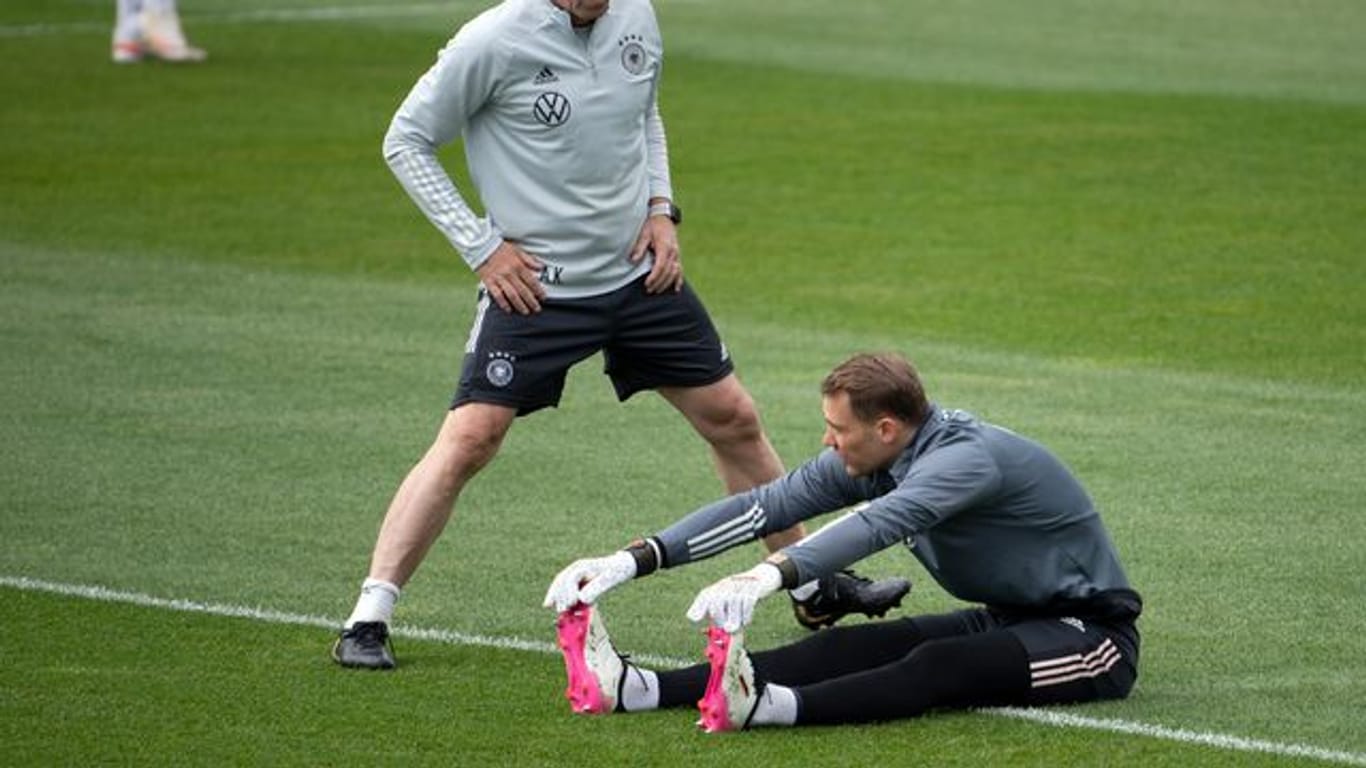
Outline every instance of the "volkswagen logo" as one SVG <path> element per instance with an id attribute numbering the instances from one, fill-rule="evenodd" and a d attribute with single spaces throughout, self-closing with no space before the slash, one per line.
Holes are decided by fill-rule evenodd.
<path id="1" fill-rule="evenodd" d="M 568 98 L 557 92 L 543 92 L 536 100 L 533 107 L 533 115 L 538 122 L 550 127 L 555 127 L 561 125 L 567 121 L 571 112 L 571 106 Z"/>

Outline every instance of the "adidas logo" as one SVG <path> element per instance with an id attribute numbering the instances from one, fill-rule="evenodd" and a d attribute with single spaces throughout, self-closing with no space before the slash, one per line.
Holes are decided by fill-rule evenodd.
<path id="1" fill-rule="evenodd" d="M 533 85 L 540 85 L 553 82 L 558 82 L 559 78 L 547 65 L 540 70 L 533 80 Z"/>
<path id="2" fill-rule="evenodd" d="M 1072 627 L 1082 632 L 1086 631 L 1083 621 L 1074 617 L 1064 617 L 1059 619 L 1059 621 Z"/>

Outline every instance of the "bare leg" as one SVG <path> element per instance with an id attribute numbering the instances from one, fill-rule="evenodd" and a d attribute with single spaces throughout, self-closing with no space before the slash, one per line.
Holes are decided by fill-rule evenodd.
<path id="1" fill-rule="evenodd" d="M 757 409 L 751 397 L 735 375 L 731 374 L 717 382 L 702 387 L 684 388 L 671 387 L 659 389 L 660 394 L 684 415 L 693 427 L 711 446 L 718 473 L 729 493 L 738 493 L 780 477 L 786 470 L 763 430 Z M 764 539 L 764 546 L 771 552 L 795 543 L 805 536 L 804 526 L 799 524 L 784 531 L 771 534 Z"/>
<path id="2" fill-rule="evenodd" d="M 380 529 L 371 561 L 369 576 L 402 587 L 411 577 L 450 519 L 460 491 L 496 454 L 515 416 L 515 408 L 482 403 L 468 403 L 448 413 L 435 440 L 424 456 L 409 472 L 393 498 Z"/>

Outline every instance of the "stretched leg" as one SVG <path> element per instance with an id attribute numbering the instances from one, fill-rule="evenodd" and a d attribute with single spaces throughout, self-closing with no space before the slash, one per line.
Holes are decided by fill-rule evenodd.
<path id="1" fill-rule="evenodd" d="M 1123 698 L 1130 692 L 1137 672 L 1137 634 L 1130 625 L 1102 625 L 1073 618 L 1050 618 L 998 621 L 987 615 L 978 632 L 926 640 L 900 660 L 872 669 L 794 688 L 798 702 L 796 724 L 865 722 L 917 716 L 933 709 L 958 709 L 982 706 L 1019 705 L 1035 706 Z"/>
<path id="2" fill-rule="evenodd" d="M 370 561 L 370 573 L 332 651 L 332 656 L 341 666 L 391 670 L 396 664 L 388 647 L 389 625 L 399 594 L 448 523 L 463 486 L 492 460 L 517 414 L 514 408 L 485 403 L 466 403 L 448 412 L 435 440 L 421 460 L 408 472 L 385 513 Z"/>
<path id="3" fill-rule="evenodd" d="M 437 437 L 427 452 L 409 472 L 393 498 L 380 529 L 370 565 L 369 577 L 401 587 L 406 584 L 449 520 L 461 490 L 496 454 L 516 414 L 514 408 L 484 403 L 466 403 L 448 413 Z"/>
<path id="4" fill-rule="evenodd" d="M 946 614 L 930 615 L 835 628 L 816 633 L 796 643 L 751 654 L 757 674 L 764 681 L 786 686 L 802 686 L 880 667 L 899 660 L 927 641 L 983 631 L 992 621 L 990 615 L 981 610 L 966 610 Z M 704 693 L 710 666 L 703 664 L 659 673 L 661 707 L 693 705 Z"/>
<path id="5" fill-rule="evenodd" d="M 660 387 L 659 393 L 686 417 L 691 425 L 711 446 L 718 473 L 729 493 L 739 493 L 777 478 L 785 472 L 782 463 L 763 430 L 758 412 L 752 398 L 734 374 L 729 374 L 719 381 L 701 387 Z M 764 544 L 770 552 L 798 542 L 806 534 L 801 524 L 765 537 Z"/>
<path id="6" fill-rule="evenodd" d="M 434 443 L 401 483 L 383 520 L 374 549 L 369 572 L 355 606 L 332 650 L 333 657 L 342 666 L 375 669 L 392 669 L 396 663 L 388 646 L 388 625 L 402 586 L 406 584 L 449 520 L 456 500 L 464 485 L 494 457 L 516 413 L 515 409 L 482 403 L 468 403 L 449 411 Z"/>
<path id="7" fill-rule="evenodd" d="M 1007 630 L 995 630 L 983 633 L 924 642 L 901 659 L 879 667 L 795 688 L 798 701 L 797 725 L 871 722 L 918 716 L 934 709 L 954 709 L 1024 703 L 1030 687 L 1029 657 L 1022 643 Z"/>

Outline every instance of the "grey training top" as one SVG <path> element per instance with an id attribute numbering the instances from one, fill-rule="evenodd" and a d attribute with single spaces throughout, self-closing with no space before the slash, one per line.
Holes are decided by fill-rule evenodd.
<path id="1" fill-rule="evenodd" d="M 393 118 L 382 147 L 387 163 L 414 201 L 474 270 L 483 264 L 505 238 L 545 263 L 541 279 L 550 298 L 579 298 L 613 291 L 650 270 L 650 257 L 635 265 L 627 259 L 645 220 L 650 197 L 672 198 L 665 134 L 655 99 L 663 61 L 662 39 L 649 0 L 613 0 L 608 11 L 586 29 L 573 29 L 569 15 L 548 0 L 506 0 L 463 26 L 407 96 Z M 437 148 L 463 137 L 467 167 L 487 215 L 481 218 L 471 209 L 437 159 Z"/>
<path id="2" fill-rule="evenodd" d="M 903 542 L 947 591 L 960 599 L 1002 608 L 1037 609 L 1129 587 L 1113 544 L 1087 493 L 1064 465 L 1042 445 L 960 410 L 933 408 L 909 446 L 889 468 L 864 477 L 850 477 L 836 452 L 828 450 L 774 482 L 701 508 L 657 535 L 666 568 L 704 558 L 819 515 L 866 501 L 870 502 L 785 550 L 802 583 L 831 573 L 893 544 Z"/>

